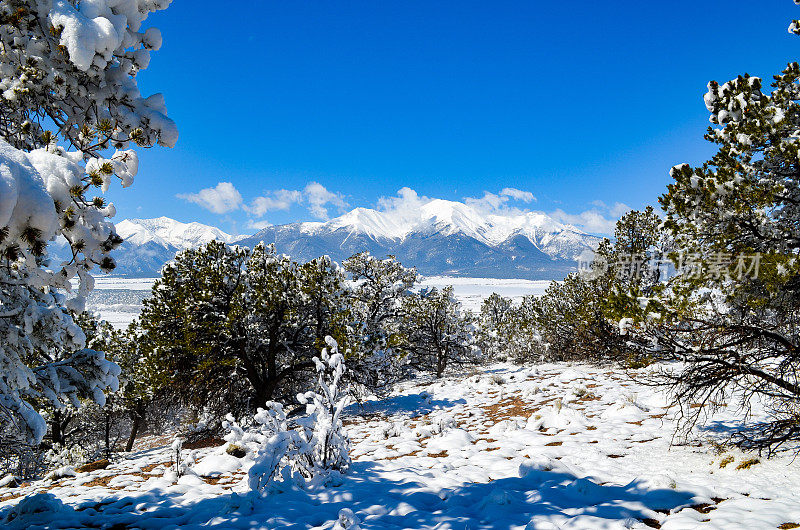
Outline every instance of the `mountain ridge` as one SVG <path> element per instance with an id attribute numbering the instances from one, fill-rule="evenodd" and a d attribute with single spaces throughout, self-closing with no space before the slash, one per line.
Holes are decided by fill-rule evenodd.
<path id="1" fill-rule="evenodd" d="M 367 251 L 377 256 L 393 255 L 406 265 L 416 267 L 421 274 L 526 279 L 560 279 L 575 268 L 575 260 L 585 251 L 594 249 L 601 238 L 557 221 L 541 212 L 523 211 L 486 212 L 476 207 L 459 202 L 434 199 L 411 208 L 400 207 L 381 209 L 357 208 L 326 222 L 300 222 L 269 226 L 249 236 L 235 237 L 215 227 L 195 222 L 184 223 L 165 217 L 150 219 L 127 219 L 117 223 L 117 231 L 126 240 L 114 254 L 118 266 L 115 273 L 124 276 L 157 276 L 162 266 L 179 251 L 200 246 L 214 239 L 251 248 L 260 242 L 275 245 L 277 250 L 299 261 L 307 261 L 324 254 L 339 262 L 358 252 Z"/>

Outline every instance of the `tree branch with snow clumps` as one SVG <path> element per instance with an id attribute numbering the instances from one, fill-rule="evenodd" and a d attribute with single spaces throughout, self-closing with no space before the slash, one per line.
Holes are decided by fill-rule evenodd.
<path id="1" fill-rule="evenodd" d="M 45 421 L 33 406 L 46 404 L 60 410 L 67 403 L 77 406 L 87 398 L 103 404 L 105 389 L 117 390 L 119 369 L 99 352 L 85 348 L 86 338 L 70 312 L 82 310 L 86 295 L 93 288 L 92 268 L 110 271 L 116 266 L 110 254 L 122 241 L 110 220 L 116 209 L 101 196 L 88 196 L 94 188 L 105 194 L 114 176 L 127 188 L 138 171 L 138 156 L 129 146 L 175 145 L 178 129 L 167 116 L 162 95 L 141 96 L 135 76 L 149 65 L 150 51 L 159 49 L 162 37 L 155 27 L 142 31 L 141 25 L 150 13 L 167 7 L 170 0 L 10 0 L 0 3 L 0 419 L 4 432 L 15 431 L 28 443 L 37 444 L 46 433 Z M 71 250 L 70 260 L 52 264 L 47 255 L 47 242 L 63 237 Z M 70 291 L 72 278 L 78 278 L 78 295 L 68 302 L 62 291 Z"/>

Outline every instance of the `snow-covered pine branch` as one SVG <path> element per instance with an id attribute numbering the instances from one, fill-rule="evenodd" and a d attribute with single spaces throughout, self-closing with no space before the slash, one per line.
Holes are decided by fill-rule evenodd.
<path id="1" fill-rule="evenodd" d="M 159 48 L 162 36 L 154 27 L 142 32 L 141 24 L 151 12 L 168 7 L 169 0 L 97 0 L 90 2 L 59 0 L 9 0 L 0 4 L 0 228 L 0 412 L 5 429 L 13 425 L 28 443 L 38 443 L 45 434 L 45 422 L 32 404 L 35 400 L 59 409 L 66 403 L 78 404 L 83 397 L 103 402 L 105 388 L 116 389 L 119 368 L 94 350 L 85 349 L 85 336 L 68 310 L 80 311 L 93 282 L 90 272 L 96 265 L 107 272 L 116 266 L 109 253 L 122 242 L 110 220 L 116 209 L 99 196 L 88 196 L 94 187 L 105 193 L 113 176 L 129 187 L 138 169 L 138 157 L 128 146 L 174 145 L 178 135 L 175 125 L 167 116 L 162 96 L 142 97 L 136 83 L 136 74 L 149 64 L 149 52 Z M 56 239 L 65 239 L 71 250 L 71 260 L 52 264 L 47 257 L 47 243 Z M 60 291 L 70 291 L 73 277 L 80 282 L 76 298 L 68 302 Z"/>

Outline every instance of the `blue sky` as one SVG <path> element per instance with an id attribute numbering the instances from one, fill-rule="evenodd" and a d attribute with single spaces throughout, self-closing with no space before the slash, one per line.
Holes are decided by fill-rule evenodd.
<path id="1" fill-rule="evenodd" d="M 786 31 L 791 18 L 800 18 L 800 11 L 791 0 L 759 0 L 643 2 L 639 0 L 549 2 L 457 1 L 246 2 L 231 4 L 201 0 L 175 0 L 170 8 L 151 17 L 145 24 L 160 27 L 165 42 L 138 80 L 143 94 L 162 92 L 181 133 L 177 147 L 142 150 L 140 170 L 133 188 L 109 192 L 118 209 L 118 218 L 168 216 L 184 221 L 195 220 L 244 234 L 260 224 L 319 219 L 356 206 L 373 207 L 405 186 L 424 196 L 460 200 L 509 187 L 532 193 L 536 201 L 509 201 L 505 204 L 550 212 L 579 223 L 593 212 L 611 219 L 621 203 L 636 208 L 655 203 L 668 181 L 668 168 L 679 162 L 699 163 L 714 152 L 701 137 L 709 121 L 702 99 L 709 79 L 726 80 L 742 72 L 769 77 L 797 58 L 800 42 Z M 216 191 L 193 195 L 208 187 Z"/>

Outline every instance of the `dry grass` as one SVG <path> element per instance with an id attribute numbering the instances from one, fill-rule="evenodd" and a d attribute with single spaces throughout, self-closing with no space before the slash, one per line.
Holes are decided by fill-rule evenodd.
<path id="1" fill-rule="evenodd" d="M 138 451 L 152 449 L 165 446 L 170 444 L 174 438 L 174 436 L 168 435 L 162 435 L 158 436 L 149 436 L 139 439 L 135 444 L 133 450 Z"/>
<path id="2" fill-rule="evenodd" d="M 568 402 L 574 404 L 578 404 L 584 402 L 596 401 L 600 401 L 601 397 L 596 395 L 592 393 L 587 393 L 578 397 L 575 399 Z"/>
<path id="3" fill-rule="evenodd" d="M 100 459 L 80 466 L 75 469 L 75 471 L 80 472 L 89 472 L 107 468 L 110 464 L 110 461 L 106 459 Z"/>
<path id="4" fill-rule="evenodd" d="M 447 450 L 444 450 L 438 453 L 430 453 L 426 456 L 433 458 L 444 458 L 448 456 L 448 454 Z"/>
<path id="5" fill-rule="evenodd" d="M 110 476 L 95 477 L 92 481 L 84 483 L 82 486 L 87 487 L 105 487 L 111 489 L 123 489 L 121 488 L 110 488 L 108 485 L 111 480 L 118 475 L 108 475 Z"/>
<path id="6" fill-rule="evenodd" d="M 702 514 L 707 514 L 716 509 L 716 506 L 711 504 L 705 503 L 700 504 L 691 506 L 691 508 L 698 512 Z"/>
<path id="7" fill-rule="evenodd" d="M 781 530 L 787 530 L 791 529 L 800 528 L 800 523 L 788 522 L 780 524 L 777 528 Z"/>
<path id="8" fill-rule="evenodd" d="M 539 410 L 537 406 L 524 402 L 517 396 L 513 396 L 502 401 L 491 405 L 481 407 L 485 412 L 487 417 L 492 420 L 495 424 L 503 420 L 521 417 L 528 417 Z"/>
<path id="9" fill-rule="evenodd" d="M 26 495 L 22 494 L 13 494 L 6 496 L 0 497 L 0 502 L 6 502 L 4 501 L 14 500 L 22 497 Z"/>
<path id="10" fill-rule="evenodd" d="M 553 442 L 551 442 L 544 445 L 546 446 L 560 446 L 564 443 L 560 441 L 555 441 Z"/>
<path id="11" fill-rule="evenodd" d="M 751 458 L 741 462 L 736 468 L 737 470 L 748 469 L 753 466 L 761 462 L 758 458 Z"/>
<path id="12" fill-rule="evenodd" d="M 408 457 L 413 456 L 415 456 L 420 453 L 420 450 L 416 450 L 406 454 L 400 454 L 383 458 L 380 460 L 396 460 L 400 458 L 408 456 Z"/>

